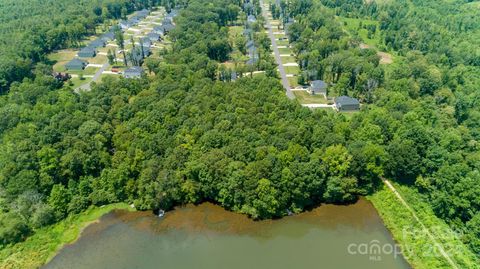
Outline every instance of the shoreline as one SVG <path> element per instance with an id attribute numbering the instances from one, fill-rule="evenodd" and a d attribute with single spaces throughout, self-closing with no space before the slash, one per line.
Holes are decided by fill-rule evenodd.
<path id="1" fill-rule="evenodd" d="M 120 209 L 135 211 L 130 206 L 125 203 L 117 203 L 99 207 L 92 207 L 77 215 L 71 216 L 60 222 L 38 230 L 24 241 L 13 245 L 6 246 L 0 250 L 0 268 L 4 269 L 25 268 L 40 268 L 46 264 L 63 248 L 73 243 L 80 238 L 82 231 L 90 225 L 98 221 L 103 215 L 107 214 L 113 210 Z"/>
<path id="2" fill-rule="evenodd" d="M 49 262 L 64 248 L 76 242 L 85 230 L 92 224 L 100 222 L 100 218 L 109 213 L 118 209 L 130 211 L 137 211 L 125 203 L 119 203 L 98 207 L 93 207 L 82 213 L 70 217 L 58 223 L 40 230 L 23 242 L 0 249 L 0 268 L 40 268 Z M 405 237 L 405 229 L 417 229 L 410 213 L 405 210 L 391 192 L 385 187 L 371 195 L 360 198 L 371 204 L 395 243 L 400 245 L 402 249 L 402 255 L 411 268 L 419 269 L 428 268 L 449 268 L 448 263 L 441 258 L 422 255 L 430 243 L 421 241 L 421 238 Z M 459 241 L 451 241 L 439 240 L 444 244 L 454 244 L 454 247 L 462 247 L 466 252 L 451 256 L 457 264 L 466 268 L 475 268 L 476 259 L 468 253 L 468 248 Z M 428 222 L 429 229 L 436 225 L 447 225 L 434 216 L 433 224 Z M 420 216 L 425 217 L 422 211 Z M 413 209 L 418 210 L 414 204 Z M 401 188 L 403 192 L 406 190 Z"/>

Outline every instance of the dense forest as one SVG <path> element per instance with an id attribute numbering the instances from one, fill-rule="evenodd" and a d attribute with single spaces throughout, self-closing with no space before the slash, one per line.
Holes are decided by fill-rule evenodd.
<path id="1" fill-rule="evenodd" d="M 350 118 L 342 114 L 304 108 L 286 98 L 276 75 L 241 78 L 233 82 L 222 82 L 218 74 L 219 63 L 229 58 L 232 47 L 228 39 L 228 26 L 245 14 L 242 0 L 213 0 L 207 5 L 201 0 L 184 2 L 171 35 L 174 44 L 161 63 L 151 68 L 155 75 L 141 80 L 107 79 L 92 87 L 92 91 L 77 94 L 44 73 L 31 71 L 31 63 L 42 62 L 46 52 L 76 42 L 69 38 L 58 43 L 44 42 L 43 31 L 68 27 L 67 12 L 62 13 L 66 22 L 43 18 L 45 25 L 30 35 L 41 44 L 24 42 L 28 35 L 6 44 L 14 60 L 25 64 L 26 75 L 13 76 L 8 69 L 0 69 L 0 78 L 7 91 L 0 99 L 0 244 L 4 245 L 22 240 L 37 229 L 92 206 L 122 201 L 132 203 L 139 209 L 168 209 L 178 204 L 212 201 L 234 211 L 245 213 L 256 219 L 280 217 L 322 203 L 348 203 L 376 190 L 384 177 L 415 187 L 429 200 L 437 215 L 453 226 L 466 228 L 465 240 L 476 253 L 480 253 L 480 124 L 479 98 L 480 76 L 478 37 L 480 26 L 478 10 L 470 9 L 465 1 L 446 1 L 440 6 L 434 0 L 366 4 L 362 1 L 323 1 L 297 0 L 280 3 L 285 13 L 295 19 L 289 30 L 290 40 L 306 79 L 324 79 L 333 84 L 332 91 L 357 97 L 365 104 L 361 112 Z M 358 37 L 347 35 L 336 15 L 352 18 L 366 18 L 379 21 L 383 47 L 399 55 L 391 66 L 380 65 L 375 49 L 362 49 Z M 97 3 L 85 9 L 95 24 L 101 18 Z M 11 59 L 0 53 L 2 65 Z M 23 49 L 18 43 L 31 44 L 31 49 Z M 112 13 L 111 17 L 123 16 L 119 13 Z M 23 82 L 9 83 L 26 77 Z"/>

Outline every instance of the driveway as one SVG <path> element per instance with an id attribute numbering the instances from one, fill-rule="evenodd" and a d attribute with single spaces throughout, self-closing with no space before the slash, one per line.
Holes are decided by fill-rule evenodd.
<path id="1" fill-rule="evenodd" d="M 104 63 L 101 67 L 93 76 L 92 80 L 76 89 L 75 88 L 75 92 L 84 91 L 90 91 L 91 87 L 90 84 L 92 82 L 97 82 L 100 77 L 104 71 L 108 68 L 109 64 L 108 62 L 106 63 Z"/>
<path id="2" fill-rule="evenodd" d="M 295 96 L 292 91 L 291 91 L 289 82 L 287 78 L 285 70 L 281 60 L 281 58 L 278 47 L 276 43 L 276 39 L 273 33 L 271 25 L 269 20 L 268 17 L 267 11 L 262 0 L 260 0 L 260 4 L 262 8 L 262 14 L 265 19 L 266 23 L 266 26 L 268 30 L 268 35 L 271 40 L 272 48 L 273 48 L 274 56 L 276 60 L 281 78 L 282 84 L 286 91 L 286 94 L 289 99 L 295 99 Z"/>

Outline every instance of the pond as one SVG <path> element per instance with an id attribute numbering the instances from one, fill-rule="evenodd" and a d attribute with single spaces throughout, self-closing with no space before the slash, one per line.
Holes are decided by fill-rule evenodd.
<path id="1" fill-rule="evenodd" d="M 371 203 L 361 198 L 357 203 L 348 206 L 324 205 L 307 212 L 277 220 L 253 221 L 245 216 L 227 211 L 216 205 L 205 203 L 197 206 L 189 205 L 167 213 L 162 219 L 147 212 L 114 211 L 102 217 L 98 222 L 87 227 L 76 242 L 63 248 L 44 268 L 49 269 L 59 268 L 82 269 L 104 268 L 129 269 L 136 268 L 147 269 L 151 268 L 160 269 L 166 268 L 185 269 L 190 268 L 221 269 L 260 268 L 264 269 L 301 268 L 395 268 L 410 268 L 396 246 Z"/>

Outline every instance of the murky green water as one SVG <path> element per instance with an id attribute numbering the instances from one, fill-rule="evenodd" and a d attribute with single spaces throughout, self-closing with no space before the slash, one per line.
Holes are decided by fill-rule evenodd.
<path id="1" fill-rule="evenodd" d="M 162 220 L 145 212 L 135 212 L 115 211 L 103 217 L 99 222 L 88 227 L 77 242 L 64 248 L 45 268 L 94 269 L 112 268 L 119 269 L 148 268 L 163 269 L 221 269 L 260 268 L 264 269 L 311 268 L 341 269 L 356 268 L 410 268 L 402 256 L 393 254 L 390 247 L 394 244 L 389 233 L 383 225 L 372 205 L 363 199 L 351 206 L 325 205 L 306 213 L 273 221 L 255 222 L 241 215 L 228 212 L 217 206 L 206 203 L 199 206 L 189 206 L 168 212 Z M 374 246 L 381 246 L 380 250 Z"/>

